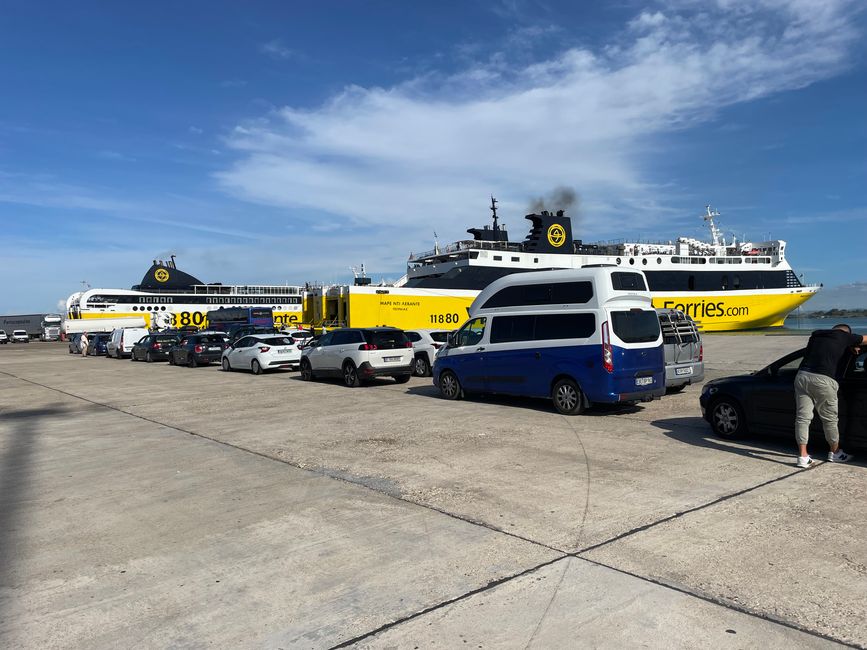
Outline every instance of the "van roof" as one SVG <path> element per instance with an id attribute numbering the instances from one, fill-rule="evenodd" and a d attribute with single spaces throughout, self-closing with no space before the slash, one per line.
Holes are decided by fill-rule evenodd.
<path id="1" fill-rule="evenodd" d="M 612 277 L 616 273 L 641 275 L 647 287 L 646 277 L 640 270 L 615 266 L 595 266 L 585 268 L 513 273 L 496 280 L 486 287 L 476 298 L 467 310 L 472 317 L 480 313 L 498 313 L 508 311 L 549 311 L 562 309 L 567 304 L 582 308 L 598 308 L 613 301 L 625 307 L 651 308 L 652 304 L 650 291 L 614 289 Z M 589 301 L 580 303 L 544 304 L 521 305 L 483 308 L 489 299 L 504 288 L 525 285 L 550 285 L 569 282 L 589 282 L 594 286 L 593 296 Z"/>

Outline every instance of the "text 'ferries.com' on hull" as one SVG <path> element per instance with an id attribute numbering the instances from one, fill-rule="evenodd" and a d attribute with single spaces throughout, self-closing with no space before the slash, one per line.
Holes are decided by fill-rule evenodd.
<path id="1" fill-rule="evenodd" d="M 474 239 L 460 241 L 409 257 L 406 275 L 392 286 L 355 286 L 341 289 L 347 293 L 339 314 L 328 314 L 354 326 L 385 324 L 406 328 L 455 328 L 466 319 L 466 309 L 485 286 L 505 275 L 518 272 L 609 265 L 644 271 L 656 308 L 678 308 L 691 316 L 704 331 L 727 331 L 781 326 L 786 316 L 820 290 L 820 286 L 803 285 L 786 260 L 786 242 L 779 240 L 756 242 L 726 242 L 713 219 L 720 214 L 707 207 L 703 218 L 710 228 L 711 242 L 681 236 L 675 241 L 655 243 L 623 242 L 587 244 L 572 237 L 571 221 L 562 211 L 526 215 L 532 226 L 524 242 L 509 242 L 507 230 L 498 225 L 496 201 L 492 198 L 493 226 L 468 229 Z"/>

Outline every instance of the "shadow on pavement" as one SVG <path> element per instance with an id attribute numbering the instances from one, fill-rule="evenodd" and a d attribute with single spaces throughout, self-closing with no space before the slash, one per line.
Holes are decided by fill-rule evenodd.
<path id="1" fill-rule="evenodd" d="M 700 447 L 717 450 L 770 462 L 793 466 L 795 459 L 794 441 L 779 437 L 753 436 L 739 440 L 727 440 L 719 438 L 712 432 L 708 423 L 702 417 L 674 417 L 650 421 L 652 425 L 662 430 L 665 435 L 677 441 Z"/>
<path id="2" fill-rule="evenodd" d="M 0 452 L 0 588 L 12 589 L 13 585 L 13 564 L 16 560 L 16 543 L 20 532 L 31 474 L 33 459 L 37 447 L 40 422 L 46 418 L 61 416 L 67 414 L 67 409 L 59 407 L 6 411 L 2 413 L 3 431 L 0 435 L 0 444 L 3 448 Z M 3 601 L 0 599 L 0 619 L 3 618 Z"/>
<path id="3" fill-rule="evenodd" d="M 550 399 L 522 397 L 502 394 L 484 393 L 471 393 L 463 398 L 463 401 L 501 406 L 511 408 L 519 408 L 553 414 L 557 413 Z M 629 414 L 639 412 L 643 409 L 640 405 L 628 404 L 594 404 L 591 408 L 584 411 L 580 417 L 590 417 L 617 414 Z M 447 401 L 440 396 L 439 389 L 431 384 L 422 386 L 412 386 L 405 390 L 407 394 L 430 397 Z"/>

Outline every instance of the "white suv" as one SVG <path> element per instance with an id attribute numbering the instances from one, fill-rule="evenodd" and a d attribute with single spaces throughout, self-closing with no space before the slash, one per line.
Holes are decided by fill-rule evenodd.
<path id="1" fill-rule="evenodd" d="M 410 379 L 414 359 L 412 344 L 402 330 L 394 328 L 343 328 L 324 334 L 316 341 L 303 349 L 300 364 L 302 378 L 307 381 L 320 377 L 340 377 L 348 387 L 358 387 L 363 381 L 379 376 L 392 376 L 397 383 L 405 383 Z"/>
<path id="2" fill-rule="evenodd" d="M 446 344 L 449 332 L 448 330 L 415 330 L 406 332 L 407 337 L 413 345 L 414 354 L 413 369 L 413 374 L 422 377 L 430 375 L 438 349 Z"/>
<path id="3" fill-rule="evenodd" d="M 6 344 L 10 341 L 7 335 L 4 330 L 0 329 L 0 344 Z"/>
<path id="4" fill-rule="evenodd" d="M 238 370 L 250 370 L 258 376 L 268 369 L 298 369 L 301 354 L 299 344 L 290 336 L 282 334 L 259 334 L 242 337 L 223 351 L 221 361 L 223 371 Z"/>
<path id="5" fill-rule="evenodd" d="M 29 336 L 26 330 L 13 330 L 11 340 L 14 343 L 29 343 Z"/>

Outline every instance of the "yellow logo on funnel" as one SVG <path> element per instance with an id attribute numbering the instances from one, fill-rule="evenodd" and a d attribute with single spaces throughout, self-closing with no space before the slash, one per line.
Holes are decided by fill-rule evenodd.
<path id="1" fill-rule="evenodd" d="M 552 224 L 547 231 L 547 238 L 550 244 L 555 247 L 560 247 L 565 243 L 566 237 L 565 229 L 559 224 Z"/>
<path id="2" fill-rule="evenodd" d="M 168 281 L 170 276 L 168 270 L 161 268 L 156 270 L 154 274 L 154 278 L 159 282 L 163 283 Z"/>

